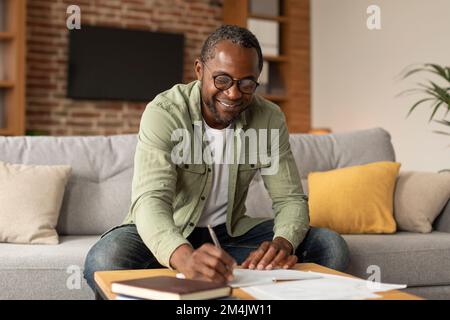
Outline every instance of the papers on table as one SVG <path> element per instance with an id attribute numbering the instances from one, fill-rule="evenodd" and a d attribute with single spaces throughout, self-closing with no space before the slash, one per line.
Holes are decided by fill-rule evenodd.
<path id="1" fill-rule="evenodd" d="M 288 270 L 282 269 L 268 270 L 233 269 L 234 280 L 228 283 L 232 288 L 240 288 L 257 299 L 272 300 L 337 300 L 360 299 L 377 298 L 381 296 L 376 293 L 397 289 L 401 289 L 406 288 L 406 285 L 396 284 L 389 284 L 369 281 L 360 279 L 328 274 L 309 271 Z M 177 277 L 182 278 L 185 276 L 179 273 Z"/>
<path id="2" fill-rule="evenodd" d="M 233 288 L 241 287 L 240 288 L 259 285 L 263 285 L 272 284 L 281 281 L 294 281 L 318 279 L 323 278 L 320 275 L 296 270 L 287 270 L 283 269 L 267 270 L 236 269 L 233 270 L 234 280 L 228 283 Z"/>
<path id="3" fill-rule="evenodd" d="M 234 280 L 227 284 L 234 288 L 239 288 L 251 286 L 271 284 L 281 281 L 292 281 L 309 280 L 322 278 L 322 276 L 317 274 L 313 274 L 310 272 L 306 272 L 302 271 L 281 269 L 269 270 L 262 270 L 240 269 L 234 269 L 233 272 Z M 175 276 L 178 278 L 186 278 L 183 274 L 179 273 Z"/>
<path id="4" fill-rule="evenodd" d="M 396 289 L 401 289 L 406 288 L 406 285 L 388 284 L 374 282 L 365 280 L 314 272 L 307 272 L 309 274 L 322 277 L 317 279 L 311 279 L 307 281 L 291 281 L 246 287 L 242 289 L 257 299 L 280 300 L 339 300 L 376 298 L 381 297 L 375 293 Z"/>

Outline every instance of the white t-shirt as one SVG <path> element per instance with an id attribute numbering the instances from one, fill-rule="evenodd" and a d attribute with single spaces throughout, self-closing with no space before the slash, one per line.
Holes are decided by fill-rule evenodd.
<path id="1" fill-rule="evenodd" d="M 213 162 L 212 179 L 212 186 L 203 211 L 198 223 L 197 226 L 202 227 L 207 227 L 209 223 L 213 227 L 226 222 L 228 199 L 229 166 L 226 162 L 226 155 L 230 155 L 232 144 L 230 142 L 233 137 L 233 124 L 224 129 L 216 129 L 209 127 L 203 119 L 204 129 L 204 134 L 208 142 L 212 155 Z"/>

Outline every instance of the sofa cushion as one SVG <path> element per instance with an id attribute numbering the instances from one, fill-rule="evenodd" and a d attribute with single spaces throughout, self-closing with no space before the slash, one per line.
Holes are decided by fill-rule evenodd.
<path id="1" fill-rule="evenodd" d="M 357 234 L 370 233 L 392 233 L 396 231 L 396 224 L 393 211 L 394 193 L 396 180 L 401 164 L 397 162 L 382 161 L 323 172 L 313 172 L 309 174 L 309 209 L 311 226 L 328 228 L 339 233 Z"/>
<path id="2" fill-rule="evenodd" d="M 450 285 L 450 233 L 436 232 L 426 234 L 422 234 L 407 232 L 398 232 L 394 234 L 378 235 L 343 235 L 344 238 L 348 245 L 350 252 L 350 263 L 349 267 L 346 271 L 353 275 L 366 279 L 372 274 L 367 272 L 368 268 L 371 264 L 380 268 L 382 282 L 405 284 L 409 286 L 440 285 Z"/>
<path id="3" fill-rule="evenodd" d="M 432 231 L 432 225 L 438 215 L 440 214 L 450 198 L 450 174 L 427 172 L 405 171 L 400 173 L 397 182 L 395 194 L 395 217 L 399 230 L 414 232 L 427 233 Z"/>
<path id="4" fill-rule="evenodd" d="M 385 130 L 381 128 L 372 128 L 374 129 L 361 130 L 349 132 L 323 135 L 303 134 L 290 134 L 290 140 L 291 148 L 300 174 L 302 179 L 307 179 L 309 172 L 320 171 L 326 171 L 334 169 L 380 161 L 395 161 L 395 154 L 391 140 L 390 134 Z"/>
<path id="5" fill-rule="evenodd" d="M 2 286 L 0 293 L 0 299 L 90 299 L 94 297 L 92 291 L 88 286 L 83 277 L 84 261 L 89 249 L 98 240 L 100 236 L 60 236 L 60 244 L 53 246 L 0 243 L 0 282 Z"/>
<path id="6" fill-rule="evenodd" d="M 59 245 L 49 246 L 0 243 L 0 270 L 13 269 L 27 269 L 31 268 L 36 269 L 57 269 L 66 270 L 69 265 L 76 265 L 82 267 L 84 266 L 84 260 L 87 253 L 90 248 L 99 238 L 99 236 L 61 236 Z"/>
<path id="7" fill-rule="evenodd" d="M 123 221 L 129 209 L 131 198 L 131 187 L 134 156 L 137 139 L 137 134 L 106 136 L 86 136 L 50 137 L 44 136 L 0 137 L 0 161 L 26 164 L 59 165 L 63 164 L 72 166 L 72 174 L 67 184 L 57 228 L 58 234 L 87 235 L 93 235 L 100 234 Z"/>
<path id="8" fill-rule="evenodd" d="M 66 184 L 69 178 L 71 170 L 70 166 L 25 165 L 21 164 L 11 164 L 0 161 L 0 242 L 31 244 L 58 244 L 58 235 L 55 229 L 56 228 Z"/>

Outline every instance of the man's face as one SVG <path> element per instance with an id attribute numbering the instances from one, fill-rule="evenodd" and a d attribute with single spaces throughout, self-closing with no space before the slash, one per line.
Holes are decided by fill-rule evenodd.
<path id="1" fill-rule="evenodd" d="M 219 75 L 227 75 L 234 79 L 239 79 L 250 78 L 256 81 L 259 77 L 258 60 L 258 56 L 255 48 L 245 48 L 226 40 L 218 43 L 215 47 L 215 56 L 206 62 L 206 68 L 199 59 L 195 63 L 195 68 L 197 79 L 201 81 L 202 111 L 203 116 L 208 125 L 213 128 L 222 129 L 226 127 L 233 121 L 248 107 L 252 100 L 254 94 L 245 94 L 240 91 L 236 81 L 229 89 L 222 91 L 216 88 L 214 82 L 214 76 Z"/>

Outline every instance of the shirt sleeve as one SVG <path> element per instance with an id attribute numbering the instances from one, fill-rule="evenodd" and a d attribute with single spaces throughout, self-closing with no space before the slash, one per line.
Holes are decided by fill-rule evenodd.
<path id="1" fill-rule="evenodd" d="M 270 127 L 275 128 L 279 128 L 278 142 L 278 146 L 271 155 L 274 162 L 274 156 L 278 155 L 278 168 L 269 174 L 263 174 L 262 177 L 266 188 L 272 200 L 273 204 L 275 218 L 274 221 L 274 237 L 282 237 L 289 241 L 294 251 L 303 240 L 309 228 L 309 218 L 308 197 L 304 194 L 299 175 L 294 158 L 291 151 L 288 132 L 283 114 L 280 112 L 272 118 L 273 123 Z M 271 135 L 271 146 L 276 145 L 275 137 Z"/>
<path id="2" fill-rule="evenodd" d="M 171 152 L 173 145 L 171 139 L 171 133 L 177 127 L 169 114 L 149 104 L 143 114 L 141 120 L 134 162 L 134 169 L 132 185 L 132 198 L 131 211 L 139 234 L 145 244 L 153 254 L 160 264 L 172 269 L 170 265 L 170 258 L 175 249 L 184 244 L 190 244 L 175 224 L 173 217 L 173 209 L 172 205 L 175 193 L 177 177 L 176 167 L 171 160 Z"/>

